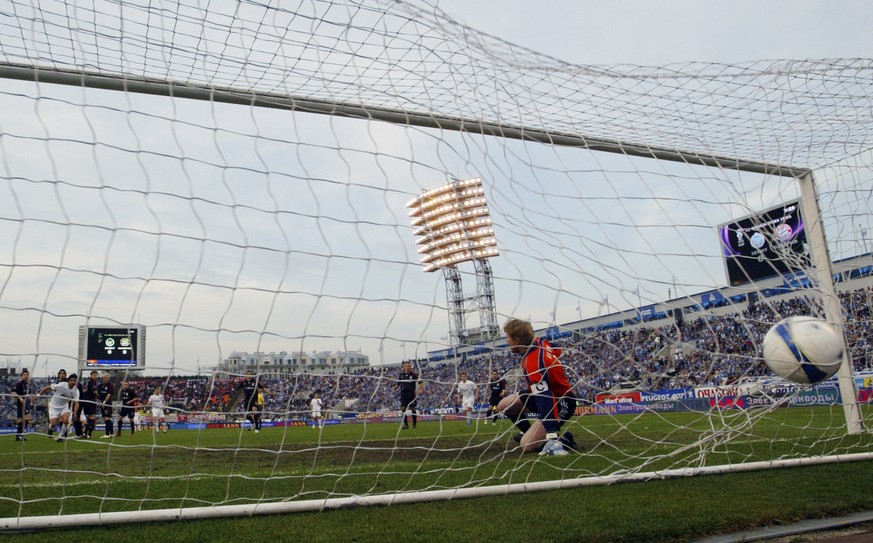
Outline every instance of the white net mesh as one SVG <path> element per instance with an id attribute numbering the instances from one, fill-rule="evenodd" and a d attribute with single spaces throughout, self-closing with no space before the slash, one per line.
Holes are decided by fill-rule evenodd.
<path id="1" fill-rule="evenodd" d="M 183 3 L 149 4 L 106 2 L 11 2 L 10 14 L 0 27 L 3 61 L 7 63 L 218 88 L 346 103 L 546 131 L 748 160 L 806 167 L 822 166 L 864 150 L 870 120 L 857 112 L 869 109 L 870 60 L 762 61 L 740 65 L 698 63 L 661 67 L 614 66 L 610 67 L 573 66 L 476 32 L 451 20 L 436 7 L 398 2 L 362 5 L 327 1 L 304 2 L 292 9 L 254 3 L 196 6 Z"/>
<path id="2" fill-rule="evenodd" d="M 760 338 L 774 322 L 794 314 L 824 315 L 821 286 L 809 270 L 727 290 L 717 226 L 801 197 L 796 179 L 682 163 L 682 157 L 713 156 L 814 170 L 855 370 L 870 369 L 870 261 L 867 237 L 871 209 L 870 60 L 772 61 L 726 66 L 700 63 L 663 67 L 569 65 L 459 26 L 432 5 L 400 3 L 306 2 L 292 8 L 246 3 L 12 2 L 0 22 L 0 311 L 5 323 L 0 355 L 8 368 L 27 366 L 41 386 L 61 367 L 76 368 L 78 326 L 140 323 L 148 328 L 148 369 L 128 376 L 144 401 L 157 384 L 170 399 L 173 432 L 112 439 L 54 443 L 35 433 L 24 443 L 0 440 L 0 453 L 16 460 L 0 471 L 0 514 L 10 528 L 33 516 L 367 497 L 651 472 L 870 451 L 868 438 L 849 435 L 835 384 L 809 389 L 760 383 L 771 374 L 760 357 Z M 565 349 L 564 361 L 580 400 L 579 416 L 567 423 L 583 453 L 548 461 L 518 452 L 509 420 L 485 426 L 484 404 L 469 428 L 456 406 L 455 385 L 462 370 L 483 388 L 493 368 L 514 384 L 516 363 L 502 343 L 451 346 L 443 277 L 422 273 L 406 202 L 451 178 L 483 177 L 501 254 L 492 263 L 498 318 L 523 317 Z M 401 430 L 397 381 L 400 360 L 413 360 L 424 380 L 417 431 Z M 239 380 L 248 368 L 267 386 L 263 433 L 248 432 L 240 406 Z M 294 426 L 311 422 L 310 394 L 317 389 L 325 403 L 325 429 Z M 231 93 L 281 102 L 286 110 L 225 103 Z M 338 375 L 334 365 L 341 357 L 367 358 L 371 368 Z M 98 89 L 107 80 L 155 84 L 143 93 Z M 215 89 L 214 101 L 171 96 L 181 88 Z M 78 72 L 81 87 L 33 82 Z M 640 158 L 645 148 L 682 151 L 663 161 Z M 15 419 L 10 377 L 2 397 L 9 421 Z M 39 434 L 47 430 L 43 399 L 33 410 Z M 598 152 L 589 142 L 635 149 L 627 154 Z M 320 104 L 337 116 L 295 112 Z M 871 384 L 859 375 L 860 400 L 865 401 Z M 572 139 L 567 147 L 541 142 L 548 137 Z M 512 138 L 478 134 L 505 128 Z M 476 278 L 461 266 L 468 289 Z"/>

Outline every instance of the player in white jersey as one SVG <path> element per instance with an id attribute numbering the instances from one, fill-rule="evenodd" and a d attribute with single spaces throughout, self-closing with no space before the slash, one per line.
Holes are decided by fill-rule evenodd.
<path id="1" fill-rule="evenodd" d="M 324 424 L 322 412 L 323 408 L 323 402 L 319 396 L 319 392 L 315 391 L 310 402 L 311 414 L 313 421 L 313 429 L 323 428 Z"/>
<path id="2" fill-rule="evenodd" d="M 72 413 L 77 411 L 79 399 L 79 391 L 77 386 L 77 374 L 71 374 L 66 381 L 50 384 L 42 388 L 39 393 L 41 395 L 50 390 L 54 391 L 48 405 L 49 417 L 49 429 L 60 422 L 61 425 L 57 441 L 60 442 L 66 437 L 71 421 L 71 417 Z"/>
<path id="3" fill-rule="evenodd" d="M 163 424 L 163 432 L 166 433 L 169 425 L 166 423 L 165 406 L 165 399 L 160 390 L 160 387 L 155 387 L 153 393 L 149 398 L 146 405 L 150 405 L 151 407 L 153 422 L 153 427 L 155 431 L 160 432 Z"/>
<path id="4" fill-rule="evenodd" d="M 60 369 L 57 374 L 57 378 L 55 382 L 58 383 L 67 381 L 67 373 L 65 369 Z M 55 424 L 56 425 L 50 425 L 47 432 L 48 437 L 52 437 L 53 431 L 59 431 L 59 427 Z"/>
<path id="5" fill-rule="evenodd" d="M 470 426 L 472 421 L 472 412 L 475 402 L 479 400 L 479 392 L 475 383 L 469 380 L 466 372 L 462 372 L 460 376 L 460 380 L 457 386 L 458 395 L 461 406 L 466 415 L 467 426 Z"/>

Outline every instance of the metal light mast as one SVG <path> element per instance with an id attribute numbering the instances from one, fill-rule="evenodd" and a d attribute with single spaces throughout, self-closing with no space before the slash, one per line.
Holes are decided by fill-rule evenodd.
<path id="1" fill-rule="evenodd" d="M 449 317 L 449 342 L 451 347 L 493 339 L 499 332 L 497 324 L 492 273 L 488 259 L 499 254 L 481 178 L 464 180 L 452 180 L 449 184 L 427 191 L 407 204 L 425 272 L 443 271 L 446 287 Z M 474 295 L 464 296 L 461 275 L 456 265 L 464 262 L 472 262 L 476 279 L 476 291 Z M 467 315 L 474 312 L 478 313 L 480 326 L 471 328 L 467 323 Z"/>

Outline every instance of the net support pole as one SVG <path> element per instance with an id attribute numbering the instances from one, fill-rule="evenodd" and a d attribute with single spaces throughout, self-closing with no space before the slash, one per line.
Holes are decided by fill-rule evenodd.
<path id="1" fill-rule="evenodd" d="M 826 320 L 838 328 L 844 344 L 843 359 L 838 371 L 839 388 L 849 434 L 860 434 L 865 430 L 858 400 L 857 388 L 853 376 L 852 362 L 848 355 L 848 348 L 845 337 L 845 329 L 842 312 L 842 307 L 837 294 L 833 278 L 833 271 L 828 247 L 823 226 L 820 207 L 814 178 L 811 171 L 797 178 L 801 195 L 801 205 L 804 223 L 807 233 L 807 240 L 810 245 L 812 267 L 815 281 L 821 293 Z"/>

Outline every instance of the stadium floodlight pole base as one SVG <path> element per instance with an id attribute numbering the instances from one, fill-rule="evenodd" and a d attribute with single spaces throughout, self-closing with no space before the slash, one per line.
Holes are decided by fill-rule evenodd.
<path id="1" fill-rule="evenodd" d="M 455 489 L 311 500 L 274 502 L 257 504 L 127 511 L 100 513 L 0 518 L 0 533 L 87 526 L 127 524 L 133 522 L 162 522 L 309 512 L 381 505 L 394 505 L 507 495 L 519 493 L 616 484 L 707 475 L 748 472 L 760 470 L 873 460 L 873 452 L 788 459 L 632 473 L 618 473 L 602 476 Z"/>

